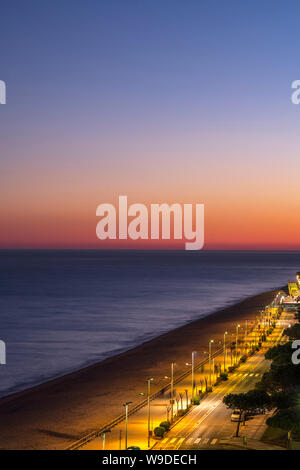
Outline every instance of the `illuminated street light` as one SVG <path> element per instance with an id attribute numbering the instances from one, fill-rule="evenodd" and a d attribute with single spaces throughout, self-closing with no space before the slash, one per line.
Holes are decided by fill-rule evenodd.
<path id="1" fill-rule="evenodd" d="M 101 434 L 100 437 L 102 438 L 103 444 L 103 450 L 105 450 L 105 441 L 106 433 L 110 433 L 111 431 L 110 429 L 106 429 L 108 430 L 104 430 Z"/>
<path id="2" fill-rule="evenodd" d="M 236 363 L 238 359 L 238 332 L 240 325 L 239 323 L 236 328 Z"/>
<path id="3" fill-rule="evenodd" d="M 245 348 L 245 352 L 247 355 L 248 349 L 248 320 L 245 320 L 245 346 L 244 350 Z"/>
<path id="4" fill-rule="evenodd" d="M 184 363 L 188 366 L 191 366 L 192 384 L 192 404 L 194 401 L 194 370 L 194 360 L 196 352 L 197 351 L 193 351 L 192 354 L 192 362 L 190 363 Z"/>
<path id="5" fill-rule="evenodd" d="M 150 446 L 150 389 L 151 381 L 153 381 L 153 378 L 149 378 L 147 381 L 147 386 L 148 384 L 147 391 L 147 395 L 148 413 L 148 449 Z"/>
<path id="6" fill-rule="evenodd" d="M 131 403 L 133 402 L 129 401 L 122 405 L 125 407 L 125 450 L 127 450 L 127 443 L 128 427 L 128 408 Z"/>
<path id="7" fill-rule="evenodd" d="M 194 404 L 194 360 L 196 352 L 197 351 L 193 351 L 192 354 L 192 401 Z"/>
<path id="8" fill-rule="evenodd" d="M 211 345 L 214 341 L 215 340 L 210 340 L 209 343 L 209 385 L 211 388 Z"/>
<path id="9" fill-rule="evenodd" d="M 173 422 L 174 403 L 174 367 L 175 363 L 172 362 L 171 365 L 171 392 L 170 396 L 171 414 L 171 422 Z"/>
<path id="10" fill-rule="evenodd" d="M 223 347 L 224 363 L 224 373 L 226 370 L 226 335 L 229 333 L 226 331 L 225 330 L 224 335 Z"/>

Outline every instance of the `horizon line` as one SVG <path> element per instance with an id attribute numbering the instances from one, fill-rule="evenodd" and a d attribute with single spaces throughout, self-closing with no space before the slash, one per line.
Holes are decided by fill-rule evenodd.
<path id="1" fill-rule="evenodd" d="M 99 251 L 106 252 L 117 251 L 121 252 L 123 251 L 130 252 L 128 251 L 136 252 L 140 251 L 141 252 L 205 252 L 222 252 L 226 251 L 231 252 L 235 251 L 238 252 L 251 252 L 255 251 L 270 252 L 300 252 L 300 248 L 210 248 L 198 250 L 188 250 L 176 248 L 119 248 L 106 248 L 84 247 L 40 247 L 4 247 L 0 247 L 0 252 L 9 251 Z"/>

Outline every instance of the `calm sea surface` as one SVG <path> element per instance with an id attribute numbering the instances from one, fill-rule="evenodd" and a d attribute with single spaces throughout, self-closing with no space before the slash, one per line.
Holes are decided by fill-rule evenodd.
<path id="1" fill-rule="evenodd" d="M 0 397 L 101 360 L 190 321 L 198 318 L 253 294 L 284 285 L 300 268 L 300 252 L 198 252 L 170 251 L 166 252 L 92 251 L 0 251 L 0 338 L 7 343 L 7 365 L 0 366 Z"/>

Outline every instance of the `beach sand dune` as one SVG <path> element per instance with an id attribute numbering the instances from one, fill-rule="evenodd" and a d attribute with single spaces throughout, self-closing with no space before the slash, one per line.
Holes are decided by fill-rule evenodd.
<path id="1" fill-rule="evenodd" d="M 122 403 L 129 400 L 136 403 L 141 399 L 139 393 L 145 391 L 147 378 L 154 377 L 152 392 L 163 386 L 163 377 L 170 374 L 170 362 L 176 362 L 175 375 L 182 373 L 186 368 L 185 363 L 190 360 L 193 349 L 203 355 L 208 348 L 208 341 L 213 338 L 216 344 L 223 339 L 224 330 L 234 333 L 236 324 L 249 320 L 254 320 L 259 311 L 274 298 L 276 291 L 270 291 L 247 299 L 239 303 L 164 334 L 131 350 L 94 365 L 0 400 L 0 449 L 64 449 L 72 442 L 92 430 L 102 427 L 106 423 L 123 412 Z"/>

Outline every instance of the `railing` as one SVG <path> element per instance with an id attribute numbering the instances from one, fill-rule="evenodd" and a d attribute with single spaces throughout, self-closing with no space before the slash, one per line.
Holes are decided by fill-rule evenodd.
<path id="1" fill-rule="evenodd" d="M 65 449 L 67 450 L 75 450 L 81 447 L 85 444 L 101 435 L 106 429 L 111 429 L 119 424 L 125 420 L 125 414 L 122 414 L 106 424 L 106 425 L 97 430 L 91 432 L 84 436 L 80 439 L 74 442 Z M 149 400 L 145 399 L 135 405 L 130 407 L 128 411 L 128 416 L 132 415 L 147 405 L 148 401 Z M 168 383 L 166 386 L 157 391 L 150 395 L 150 401 L 154 400 L 159 396 L 166 392 L 171 387 L 171 383 Z M 174 378 L 173 385 L 177 384 L 190 375 L 191 375 L 191 370 L 187 370 L 187 371 L 178 376 Z M 209 359 L 207 358 L 195 364 L 194 370 L 196 371 L 201 367 L 208 363 Z M 211 357 L 213 358 L 217 356 L 223 352 L 223 347 L 212 353 Z"/>
<path id="2" fill-rule="evenodd" d="M 68 450 L 75 450 L 81 447 L 85 444 L 96 438 L 102 434 L 106 430 L 111 429 L 119 424 L 125 420 L 125 414 L 122 414 L 106 424 L 106 425 L 97 430 L 91 432 L 84 436 L 80 439 L 74 442 L 65 449 Z M 135 405 L 130 407 L 128 411 L 128 416 L 132 415 L 147 405 L 148 401 L 149 400 L 145 399 Z M 168 383 L 167 385 L 156 392 L 150 395 L 150 402 L 156 398 L 161 395 L 170 388 L 171 384 L 172 383 Z M 177 384 L 190 375 L 191 375 L 191 370 L 186 371 L 174 379 L 173 384 Z M 195 371 L 209 362 L 209 358 L 207 358 L 197 363 L 196 362 L 194 369 Z M 210 356 L 213 358 L 223 352 L 223 347 L 221 347 Z M 248 333 L 254 332 L 254 328 L 251 328 Z M 271 303 L 271 305 L 276 302 L 275 298 Z"/>

